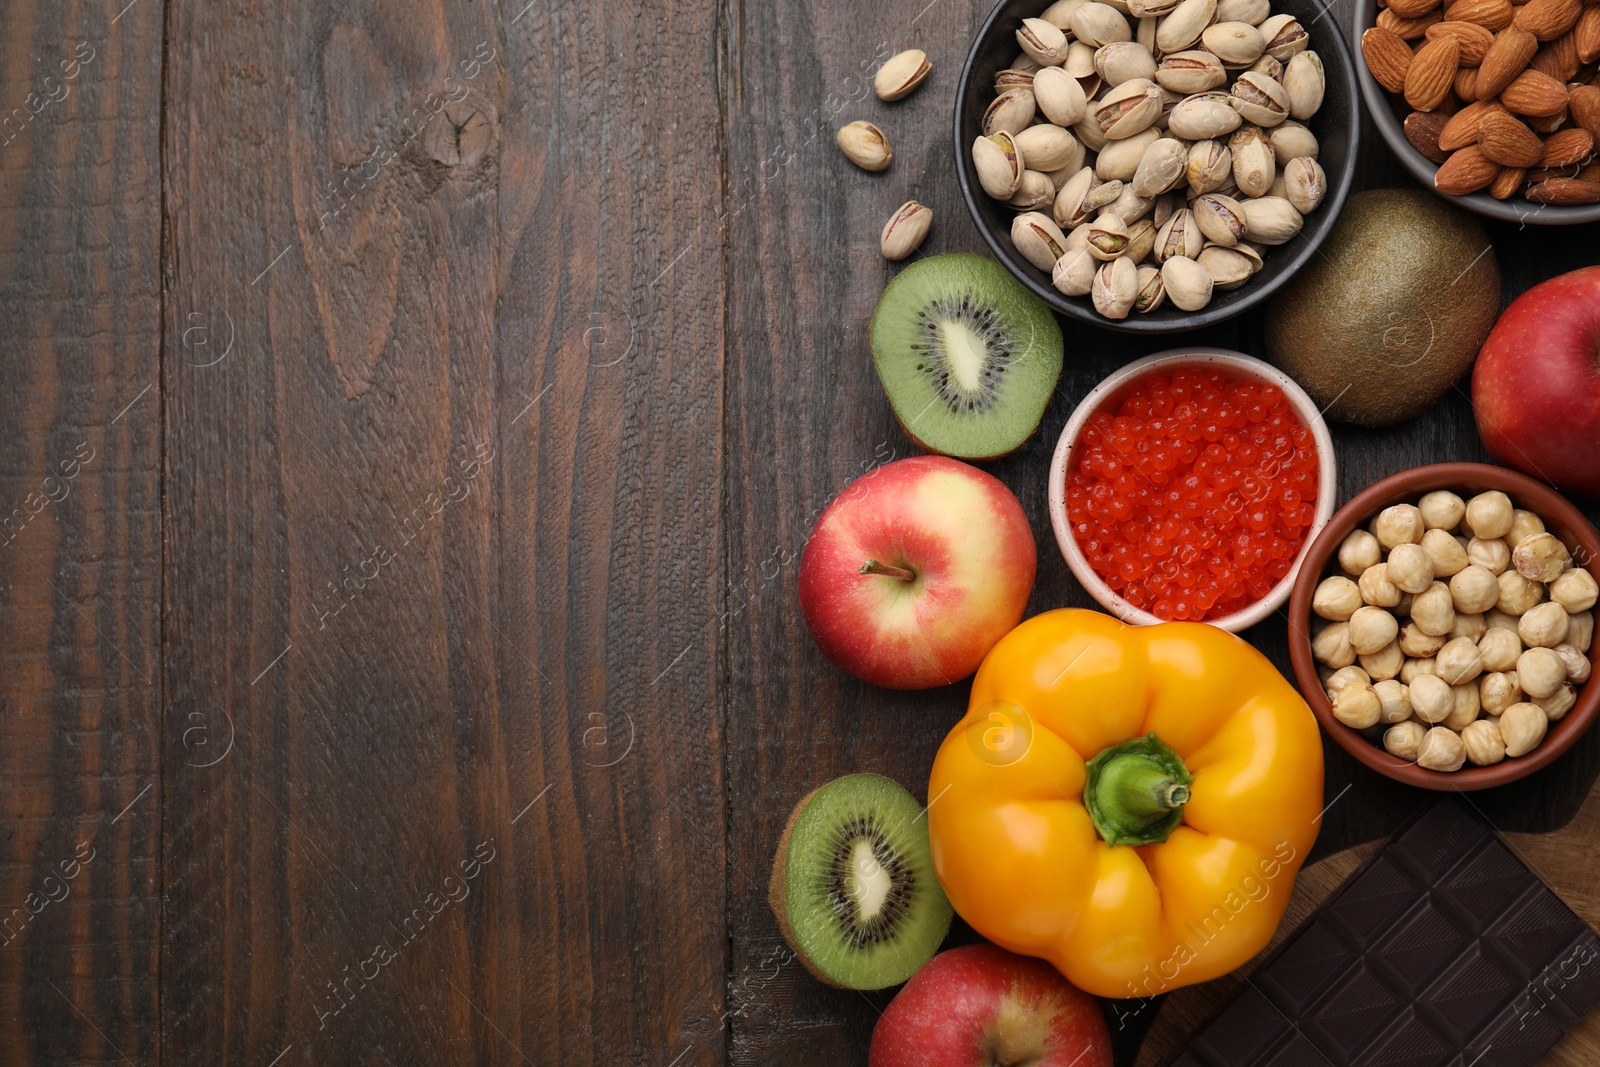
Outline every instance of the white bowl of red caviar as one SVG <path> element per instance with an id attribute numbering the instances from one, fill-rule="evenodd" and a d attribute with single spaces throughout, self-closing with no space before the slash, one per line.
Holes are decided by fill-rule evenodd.
<path id="1" fill-rule="evenodd" d="M 1072 573 L 1096 601 L 1123 621 L 1144 625 L 1180 619 L 1205 622 L 1236 633 L 1260 622 L 1287 602 L 1302 558 L 1335 511 L 1336 463 L 1331 435 L 1316 405 L 1287 375 L 1261 360 L 1223 349 L 1191 348 L 1160 353 L 1135 361 L 1103 380 L 1077 407 L 1057 442 L 1049 482 L 1049 509 L 1057 543 Z"/>

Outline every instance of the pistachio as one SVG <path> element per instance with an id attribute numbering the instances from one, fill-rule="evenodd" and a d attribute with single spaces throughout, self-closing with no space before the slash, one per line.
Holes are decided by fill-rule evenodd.
<path id="1" fill-rule="evenodd" d="M 1145 47 L 1153 55 L 1157 55 L 1156 33 L 1161 19 L 1156 16 L 1138 18 L 1135 27 L 1135 41 Z"/>
<path id="2" fill-rule="evenodd" d="M 1052 283 L 1056 289 L 1068 296 L 1082 296 L 1090 293 L 1095 275 L 1100 264 L 1099 260 L 1095 259 L 1088 248 L 1084 247 L 1070 251 L 1057 261 L 1052 276 Z"/>
<path id="3" fill-rule="evenodd" d="M 1285 166 L 1283 175 L 1287 190 L 1287 199 L 1292 206 L 1303 215 L 1314 211 L 1321 203 L 1326 193 L 1326 177 L 1321 167 L 1315 159 L 1308 156 L 1301 156 L 1293 159 Z M 1460 550 L 1464 568 L 1465 551 Z"/>
<path id="4" fill-rule="evenodd" d="M 882 172 L 892 163 L 893 154 L 887 138 L 879 128 L 867 121 L 855 121 L 839 129 L 836 138 L 839 148 L 849 160 L 860 168 L 869 172 Z"/>
<path id="5" fill-rule="evenodd" d="M 1227 290 L 1237 288 L 1252 276 L 1254 269 L 1251 260 L 1244 254 L 1234 249 L 1212 245 L 1202 249 L 1197 261 L 1212 277 L 1215 288 Z"/>
<path id="6" fill-rule="evenodd" d="M 1137 264 L 1149 257 L 1153 249 L 1157 234 L 1157 227 L 1151 218 L 1141 218 L 1130 224 L 1128 243 L 1124 255 Z"/>
<path id="7" fill-rule="evenodd" d="M 1238 128 L 1242 121 L 1240 114 L 1230 103 L 1230 95 L 1220 91 L 1208 91 L 1189 96 L 1176 104 L 1168 116 L 1168 129 L 1173 136 L 1192 141 L 1220 137 Z"/>
<path id="8" fill-rule="evenodd" d="M 888 221 L 881 232 L 880 246 L 883 257 L 891 261 L 903 260 L 919 247 L 929 231 L 933 218 L 932 210 L 912 199 L 902 205 Z"/>
<path id="9" fill-rule="evenodd" d="M 1086 98 L 1081 84 L 1066 71 L 1059 67 L 1047 67 L 1034 76 L 1032 90 L 1039 111 L 1052 123 L 1064 127 L 1073 126 L 1082 121 L 1086 112 Z"/>
<path id="10" fill-rule="evenodd" d="M 1065 251 L 1066 237 L 1050 217 L 1037 212 L 1026 212 L 1014 218 L 1011 232 L 1013 243 L 1019 252 L 1039 269 L 1050 273 Z"/>
<path id="11" fill-rule="evenodd" d="M 1198 193 L 1208 193 L 1219 189 L 1232 175 L 1232 156 L 1229 148 L 1218 140 L 1209 139 L 1193 142 L 1189 149 L 1186 168 L 1186 177 L 1189 187 Z"/>
<path id="12" fill-rule="evenodd" d="M 1229 142 L 1232 161 L 1232 178 L 1246 197 L 1257 197 L 1267 195 L 1273 184 L 1276 172 L 1275 157 L 1263 131 L 1254 125 L 1246 124 L 1233 134 Z"/>
<path id="13" fill-rule="evenodd" d="M 1088 0 L 1058 0 L 1042 12 L 1038 17 L 1065 31 L 1071 28 L 1070 18 L 1072 11 Z"/>
<path id="14" fill-rule="evenodd" d="M 1035 91 L 1019 88 L 1006 91 L 995 98 L 987 108 L 981 121 L 981 128 L 985 135 L 989 136 L 1002 131 L 1015 135 L 1029 127 L 1034 120 L 1036 114 Z"/>
<path id="15" fill-rule="evenodd" d="M 1205 29 L 1214 19 L 1218 0 L 1182 0 L 1171 12 L 1163 17 L 1158 27 L 1156 37 L 1158 51 L 1162 54 L 1170 54 L 1191 48 L 1200 38 Z"/>
<path id="16" fill-rule="evenodd" d="M 1186 199 L 1183 189 L 1178 189 L 1158 197 L 1153 208 L 1152 218 L 1158 230 L 1170 220 L 1175 212 L 1186 207 Z"/>
<path id="17" fill-rule="evenodd" d="M 1161 138 L 1161 132 L 1153 127 L 1126 139 L 1108 142 L 1100 152 L 1095 163 L 1095 172 L 1102 180 L 1119 180 L 1129 183 L 1133 179 L 1143 158 L 1150 147 Z"/>
<path id="18" fill-rule="evenodd" d="M 1282 84 L 1262 73 L 1247 71 L 1241 75 L 1232 88 L 1232 103 L 1245 121 L 1269 128 L 1282 122 L 1288 116 L 1289 100 L 1287 91 Z"/>
<path id="19" fill-rule="evenodd" d="M 1025 53 L 1019 53 L 1010 63 L 1008 69 L 1026 73 L 1035 73 L 1042 67 Z"/>
<path id="20" fill-rule="evenodd" d="M 1194 94 L 1226 84 L 1227 76 L 1222 63 L 1216 56 L 1207 51 L 1193 50 L 1164 55 L 1153 77 L 1162 87 L 1182 94 Z"/>
<path id="21" fill-rule="evenodd" d="M 1195 259 L 1200 255 L 1204 244 L 1204 238 L 1189 209 L 1185 208 L 1176 211 L 1159 230 L 1154 250 L 1156 261 L 1164 264 L 1169 258 L 1180 257 Z"/>
<path id="22" fill-rule="evenodd" d="M 1043 67 L 1058 65 L 1067 57 L 1068 39 L 1062 29 L 1042 19 L 1030 18 L 1023 20 L 1021 27 L 1015 33 L 1016 39 L 1025 54 Z"/>
<path id="23" fill-rule="evenodd" d="M 1281 14 L 1268 17 L 1258 27 L 1266 43 L 1265 52 L 1283 63 L 1288 63 L 1294 55 L 1306 49 L 1309 42 L 1309 34 L 1293 15 Z"/>
<path id="24" fill-rule="evenodd" d="M 1159 88 L 1147 78 L 1135 78 L 1114 88 L 1105 94 L 1090 113 L 1108 141 L 1128 138 L 1149 128 L 1161 115 L 1164 102 Z"/>
<path id="25" fill-rule="evenodd" d="M 1083 83 L 1088 79 L 1094 79 L 1097 87 L 1099 78 L 1094 63 L 1094 57 L 1096 49 L 1082 40 L 1075 40 L 1069 46 L 1068 55 L 1062 66 L 1066 73 Z M 1093 91 L 1088 84 L 1081 84 L 1087 94 Z"/>
<path id="26" fill-rule="evenodd" d="M 1094 49 L 1112 42 L 1132 40 L 1133 34 L 1128 21 L 1116 8 L 1104 3 L 1088 2 L 1077 7 L 1071 14 L 1072 31 L 1078 40 Z"/>
<path id="27" fill-rule="evenodd" d="M 1283 244 L 1299 233 L 1303 225 L 1303 216 L 1289 201 L 1275 197 L 1263 197 L 1246 201 L 1243 206 L 1247 225 L 1247 235 L 1252 242 L 1271 245 Z"/>
<path id="28" fill-rule="evenodd" d="M 1123 183 L 1122 191 L 1116 199 L 1106 208 L 1107 212 L 1115 214 L 1130 226 L 1136 221 L 1149 214 L 1155 200 L 1137 196 L 1128 183 Z"/>
<path id="29" fill-rule="evenodd" d="M 1246 241 L 1241 241 L 1232 249 L 1245 256 L 1251 263 L 1253 272 L 1258 272 L 1264 267 L 1264 259 L 1262 253 L 1262 246 Z"/>
<path id="30" fill-rule="evenodd" d="M 1297 122 L 1286 121 L 1271 129 L 1268 135 L 1278 166 L 1284 166 L 1292 159 L 1302 157 L 1317 158 L 1319 151 L 1318 141 L 1308 128 Z"/>
<path id="31" fill-rule="evenodd" d="M 1057 194 L 1054 184 L 1048 174 L 1034 170 L 1026 170 L 1023 174 L 1017 193 L 1006 202 L 1009 206 L 1025 210 L 1040 210 L 1052 205 Z"/>
<path id="32" fill-rule="evenodd" d="M 1262 73 L 1278 81 L 1282 82 L 1285 69 L 1283 63 L 1270 55 L 1263 54 L 1248 69 L 1253 72 Z"/>
<path id="33" fill-rule="evenodd" d="M 1097 217 L 1089 226 L 1088 249 L 1094 257 L 1103 261 L 1112 260 L 1123 254 L 1128 242 L 1128 227 L 1121 217 L 1111 212 L 1106 212 Z"/>
<path id="34" fill-rule="evenodd" d="M 1156 72 L 1157 64 L 1151 52 L 1141 44 L 1133 41 L 1115 41 L 1101 46 L 1095 53 L 1095 67 L 1105 84 L 1113 87 L 1137 78 L 1152 79 Z"/>
<path id="35" fill-rule="evenodd" d="M 1283 73 L 1282 84 L 1288 96 L 1290 113 L 1295 119 L 1304 120 L 1314 116 L 1321 107 L 1325 91 L 1325 74 L 1322 61 L 1315 51 L 1302 51 L 1292 56 Z"/>
<path id="36" fill-rule="evenodd" d="M 1131 16 L 1142 20 L 1155 18 L 1169 13 L 1178 6 L 1179 0 L 1128 0 L 1128 9 Z"/>
<path id="37" fill-rule="evenodd" d="M 1012 69 L 1007 69 L 996 73 L 994 80 L 994 90 L 998 95 L 1015 89 L 1025 89 L 1032 91 L 1037 74 L 1033 72 L 1023 71 Z"/>
<path id="38" fill-rule="evenodd" d="M 1166 293 L 1176 307 L 1186 311 L 1198 311 L 1208 304 L 1212 296 L 1214 281 L 1210 273 L 1193 259 L 1183 256 L 1172 256 L 1160 266 Z"/>
<path id="39" fill-rule="evenodd" d="M 992 136 L 976 138 L 972 150 L 974 165 L 981 186 L 988 195 L 996 199 L 1007 200 L 1018 191 L 1025 166 L 1023 158 L 1016 146 L 1012 135 L 1004 131 L 999 131 Z"/>
<path id="40" fill-rule="evenodd" d="M 1109 319 L 1119 320 L 1127 317 L 1138 296 L 1138 269 L 1129 259 L 1119 257 L 1103 263 L 1096 272 L 1091 289 L 1091 296 L 1094 307 L 1103 316 Z"/>
<path id="41" fill-rule="evenodd" d="M 1067 231 L 1067 241 L 1064 246 L 1065 252 L 1069 254 L 1081 250 L 1087 250 L 1090 233 L 1090 224 L 1085 222 Z"/>
<path id="42" fill-rule="evenodd" d="M 1134 309 L 1140 313 L 1147 313 L 1155 310 L 1161 306 L 1165 298 L 1165 287 L 1161 271 L 1154 266 L 1146 265 L 1137 267 L 1137 294 L 1135 298 Z"/>
<path id="43" fill-rule="evenodd" d="M 874 77 L 874 90 L 880 99 L 887 102 L 897 101 L 907 96 L 921 85 L 931 71 L 931 64 L 923 51 L 916 49 L 899 52 L 883 64 Z"/>
<path id="44" fill-rule="evenodd" d="M 1142 197 L 1153 198 L 1175 187 L 1184 180 L 1189 153 L 1182 141 L 1170 138 L 1158 138 L 1144 151 L 1132 180 L 1132 188 L 1135 194 Z"/>
<path id="45" fill-rule="evenodd" d="M 1106 146 L 1107 139 L 1094 114 L 1088 112 L 1083 119 L 1072 127 L 1072 131 L 1089 151 L 1099 152 Z"/>
<path id="46" fill-rule="evenodd" d="M 1083 156 L 1082 148 L 1070 132 L 1052 124 L 1032 125 L 1014 135 L 1016 147 L 1031 168 L 1044 171 L 1059 169 L 1069 165 L 1074 159 L 1081 160 Z"/>
<path id="47" fill-rule="evenodd" d="M 1201 37 L 1204 48 L 1218 57 L 1224 64 L 1234 67 L 1245 67 L 1255 62 L 1265 51 L 1265 42 L 1259 30 L 1252 24 L 1245 22 L 1217 22 L 1205 28 Z"/>
<path id="48" fill-rule="evenodd" d="M 1246 227 L 1244 211 L 1239 203 L 1232 198 L 1218 194 L 1206 194 L 1197 198 L 1192 207 L 1195 220 L 1201 231 L 1209 240 L 1226 247 L 1231 247 L 1244 237 Z"/>
<path id="49" fill-rule="evenodd" d="M 1121 181 L 1101 182 L 1091 167 L 1083 167 L 1057 193 L 1052 214 L 1059 226 L 1076 227 L 1117 199 L 1123 189 Z"/>
<path id="50" fill-rule="evenodd" d="M 1258 27 L 1271 13 L 1270 0 L 1219 0 L 1215 17 L 1217 22 L 1243 22 Z"/>

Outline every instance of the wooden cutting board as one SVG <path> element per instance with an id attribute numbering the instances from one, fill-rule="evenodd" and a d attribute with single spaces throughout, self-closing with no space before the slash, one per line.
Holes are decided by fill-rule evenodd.
<path id="1" fill-rule="evenodd" d="M 1302 870 L 1283 922 L 1269 947 L 1236 974 L 1168 994 L 1136 1059 L 1136 1067 L 1153 1067 L 1243 986 L 1243 978 L 1351 874 L 1378 845 L 1374 842 L 1344 850 Z M 1600 931 L 1600 790 L 1594 790 L 1567 827 L 1549 834 L 1504 834 L 1504 838 L 1528 866 L 1540 874 L 1579 916 Z M 1591 1067 L 1600 1062 L 1600 1010 L 1594 1010 L 1540 1059 L 1538 1067 Z"/>

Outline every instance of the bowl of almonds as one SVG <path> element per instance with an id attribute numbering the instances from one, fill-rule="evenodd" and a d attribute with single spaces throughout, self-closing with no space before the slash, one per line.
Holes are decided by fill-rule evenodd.
<path id="1" fill-rule="evenodd" d="M 1002 0 L 979 33 L 958 86 L 954 125 L 958 178 L 969 209 L 996 257 L 1051 307 L 1081 321 L 1131 332 L 1170 333 L 1227 319 L 1267 299 L 1312 257 L 1342 206 L 1353 180 L 1359 129 L 1354 64 L 1338 30 L 1315 0 Z"/>
<path id="2" fill-rule="evenodd" d="M 1600 590 L 1600 535 L 1576 507 L 1545 484 L 1500 467 L 1446 462 L 1402 472 L 1360 493 L 1335 515 L 1307 553 L 1290 602 L 1290 652 L 1300 689 L 1330 737 L 1355 758 L 1390 778 L 1433 790 L 1475 790 L 1506 784 L 1548 765 L 1576 742 L 1600 712 L 1600 682 L 1591 681 L 1600 649 L 1593 639 Z"/>
<path id="3" fill-rule="evenodd" d="M 1402 162 L 1419 181 L 1477 213 L 1510 221 L 1559 225 L 1600 220 L 1600 160 L 1596 156 L 1600 116 L 1600 5 L 1574 0 L 1381 0 L 1364 9 L 1360 71 L 1361 90 L 1381 133 Z"/>

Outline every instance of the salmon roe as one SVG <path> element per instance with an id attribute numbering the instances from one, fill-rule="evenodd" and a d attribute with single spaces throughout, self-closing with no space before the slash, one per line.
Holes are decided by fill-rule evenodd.
<path id="1" fill-rule="evenodd" d="M 1128 602 L 1167 621 L 1223 618 L 1263 598 L 1290 570 L 1313 522 L 1318 488 L 1318 463 L 1313 434 L 1300 422 L 1280 388 L 1212 370 L 1180 370 L 1140 380 L 1119 404 L 1098 410 L 1089 420 L 1067 478 L 1066 507 L 1075 539 L 1095 573 Z"/>

